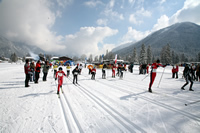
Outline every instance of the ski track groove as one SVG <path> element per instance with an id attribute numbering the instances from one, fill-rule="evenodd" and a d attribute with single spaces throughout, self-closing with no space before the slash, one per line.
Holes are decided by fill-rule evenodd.
<path id="1" fill-rule="evenodd" d="M 96 103 L 104 110 L 109 114 L 119 123 L 129 131 L 132 133 L 133 133 L 137 132 L 135 130 L 134 131 L 132 127 L 134 127 L 134 129 L 138 129 L 136 130 L 143 133 L 146 133 L 146 131 L 145 131 L 135 124 L 126 118 L 121 114 L 114 109 L 102 100 L 92 93 L 87 89 L 81 85 L 80 84 L 75 86 L 78 88 L 80 88 L 78 89 L 82 91 L 82 92 Z M 72 79 L 70 78 L 69 80 L 71 81 Z"/>
<path id="2" fill-rule="evenodd" d="M 65 111 L 64 106 L 61 100 L 61 97 L 59 98 L 58 99 L 59 102 L 58 102 L 60 106 L 61 110 L 60 109 L 61 113 L 62 117 L 63 115 L 64 120 L 62 120 L 66 123 L 63 125 L 67 126 L 65 128 L 66 131 L 67 129 L 69 133 L 71 133 L 72 132 L 70 127 L 68 119 L 67 119 Z M 57 84 L 55 79 L 55 85 L 57 91 Z M 57 97 L 58 97 L 58 96 L 56 93 Z M 54 78 L 53 79 L 54 81 Z"/>
<path id="3" fill-rule="evenodd" d="M 75 127 L 78 131 L 79 133 L 83 133 L 83 130 L 78 121 L 73 110 L 72 110 L 71 106 L 63 90 L 60 90 L 63 91 L 63 93 L 61 91 L 60 93 L 59 103 L 61 104 L 62 112 L 64 116 L 65 122 L 67 126 L 69 133 L 72 133 L 73 131 L 74 130 L 71 128 Z M 71 114 L 71 120 L 69 120 L 69 118 L 67 116 L 67 112 L 65 110 L 65 105 L 67 109 L 68 107 L 69 113 L 70 116 Z M 56 89 L 57 89 L 57 85 L 55 80 Z M 73 121 L 75 122 L 72 122 Z"/>
<path id="4" fill-rule="evenodd" d="M 183 115 L 188 117 L 189 118 L 197 121 L 200 122 L 200 117 L 194 115 L 189 113 L 182 110 L 180 110 L 178 109 L 165 104 L 158 101 L 156 101 L 147 97 L 143 96 L 139 95 L 141 96 L 137 96 L 144 100 L 148 101 L 156 105 L 172 111 L 177 113 L 181 113 Z M 134 94 L 136 95 L 136 93 L 134 93 L 134 92 L 122 89 L 115 85 L 115 89 L 116 87 L 118 91 L 119 90 L 125 93 L 128 93 L 130 96 L 130 94 Z M 101 83 L 104 84 L 105 86 L 105 84 L 109 86 L 112 86 L 105 83 Z"/>
<path id="5" fill-rule="evenodd" d="M 188 101 L 184 99 L 175 96 L 173 96 L 169 94 L 160 93 L 160 92 L 154 92 L 152 94 L 160 96 L 161 95 L 165 97 L 170 97 L 176 99 L 178 101 L 182 103 L 185 104 L 185 103 L 188 103 Z M 114 80 L 122 83 L 121 84 L 123 84 L 124 86 L 130 87 L 129 85 L 137 85 L 137 86 L 144 87 L 143 85 L 139 85 L 134 83 L 130 83 L 128 80 L 127 82 L 129 82 L 129 85 L 127 85 L 126 83 L 124 83 L 124 81 L 121 80 Z M 101 81 L 97 80 L 99 82 L 102 83 L 104 85 L 106 84 L 107 86 L 112 87 L 112 85 L 116 86 L 116 84 L 113 84 L 113 83 L 109 83 L 110 84 L 106 83 L 105 82 L 103 83 Z M 143 88 L 144 92 L 147 92 L 147 90 L 144 90 Z M 182 94 L 182 96 L 186 96 L 186 95 Z M 199 97 L 194 97 L 196 98 L 199 99 Z M 133 88 L 133 89 L 136 89 L 136 88 Z M 189 101 L 189 102 L 192 102 L 192 101 Z M 185 102 L 183 102 L 184 100 Z M 181 92 L 181 90 L 180 91 Z M 86 76 L 85 76 L 86 77 Z M 112 85 L 111 84 L 112 84 Z M 194 100 L 193 101 L 194 101 Z"/>

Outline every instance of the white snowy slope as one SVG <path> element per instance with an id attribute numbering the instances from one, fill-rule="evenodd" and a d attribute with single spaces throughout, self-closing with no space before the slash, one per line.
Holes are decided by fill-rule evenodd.
<path id="1" fill-rule="evenodd" d="M 24 85 L 25 76 L 24 71 L 23 64 L 18 64 L 0 63 L 0 114 L 0 132 L 5 133 L 83 133 L 119 133 L 123 132 L 128 133 L 139 133 L 137 132 L 149 133 L 200 133 L 200 82 L 195 81 L 193 86 L 194 92 L 189 91 L 189 85 L 185 87 L 185 91 L 179 90 L 185 81 L 182 77 L 182 69 L 180 66 L 179 79 L 172 79 L 171 71 L 171 67 L 169 66 L 165 68 L 158 68 L 156 78 L 152 88 L 153 92 L 152 94 L 147 91 L 149 83 L 149 76 L 144 79 L 145 75 L 139 75 L 138 66 L 134 66 L 134 73 L 125 72 L 123 80 L 118 77 L 114 78 L 111 78 L 111 70 L 107 70 L 106 74 L 107 78 L 102 80 L 101 75 L 101 69 L 97 69 L 96 80 L 91 80 L 91 75 L 88 75 L 88 71 L 85 67 L 82 71 L 82 74 L 78 76 L 78 81 L 79 85 L 72 85 L 72 75 L 68 78 L 64 78 L 63 91 L 59 100 L 57 93 L 57 82 L 53 78 L 53 72 L 49 70 L 47 81 L 43 83 L 42 78 L 43 74 L 41 73 L 38 85 L 30 82 L 30 88 L 25 88 Z M 63 69 L 66 72 L 65 66 Z M 162 80 L 161 77 L 163 72 Z"/>

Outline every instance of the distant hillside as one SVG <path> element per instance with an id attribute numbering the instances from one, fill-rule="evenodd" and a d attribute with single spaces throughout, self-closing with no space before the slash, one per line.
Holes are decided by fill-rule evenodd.
<path id="1" fill-rule="evenodd" d="M 187 56 L 191 57 L 195 57 L 198 52 L 199 54 L 200 50 L 200 26 L 196 24 L 189 22 L 183 22 L 181 23 L 177 23 L 166 28 L 164 28 L 155 32 L 138 42 L 134 43 L 133 43 L 129 46 L 113 52 L 120 55 L 128 55 L 132 54 L 134 47 L 136 47 L 137 51 L 140 51 L 142 43 L 143 45 L 144 43 L 147 49 L 148 44 L 149 45 L 151 46 L 153 55 L 155 56 L 159 56 L 161 51 L 162 47 L 166 45 L 166 44 L 170 44 L 171 50 L 174 50 L 177 54 L 181 54 L 183 53 Z"/>
<path id="2" fill-rule="evenodd" d="M 2 36 L 0 36 L 0 56 L 2 56 L 10 58 L 11 54 L 16 53 L 16 54 L 18 57 L 22 57 L 29 53 L 29 51 L 30 51 L 36 54 L 43 53 L 44 53 L 44 51 L 37 47 L 28 45 L 26 44 L 15 42 L 13 42 Z"/>

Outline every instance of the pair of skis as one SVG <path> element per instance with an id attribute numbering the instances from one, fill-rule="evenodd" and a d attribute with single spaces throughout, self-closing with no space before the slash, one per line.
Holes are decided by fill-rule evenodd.
<path id="1" fill-rule="evenodd" d="M 64 93 L 63 89 L 61 88 L 63 87 L 60 88 L 62 93 Z M 58 93 L 58 98 L 60 98 L 60 93 Z"/>

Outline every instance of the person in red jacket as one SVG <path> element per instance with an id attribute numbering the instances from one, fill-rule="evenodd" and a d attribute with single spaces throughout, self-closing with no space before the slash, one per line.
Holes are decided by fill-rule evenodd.
<path id="1" fill-rule="evenodd" d="M 91 79 L 95 80 L 96 68 L 94 66 L 91 71 L 91 75 L 92 73 Z"/>
<path id="2" fill-rule="evenodd" d="M 115 78 L 115 72 L 116 68 L 117 68 L 115 64 L 112 66 L 112 77 Z"/>
<path id="3" fill-rule="evenodd" d="M 25 82 L 25 87 L 29 87 L 30 73 L 31 71 L 29 63 L 29 60 L 27 59 L 25 64 L 24 67 L 24 71 L 26 75 Z"/>
<path id="4" fill-rule="evenodd" d="M 35 71 L 35 83 L 38 83 L 40 71 L 41 65 L 40 66 L 40 61 L 38 60 L 36 64 Z"/>
<path id="5" fill-rule="evenodd" d="M 66 75 L 62 69 L 62 67 L 59 67 L 59 71 L 56 72 L 56 76 L 55 80 L 59 79 L 58 80 L 58 87 L 57 94 L 59 94 L 60 90 L 61 87 L 62 89 L 63 79 L 64 75 L 66 78 Z"/>
<path id="6" fill-rule="evenodd" d="M 174 66 L 173 65 L 172 72 L 172 78 L 176 77 L 175 76 L 176 70 Z"/>
<path id="7" fill-rule="evenodd" d="M 150 80 L 149 87 L 148 91 L 151 93 L 152 93 L 152 89 L 151 88 L 155 79 L 156 75 L 156 71 L 159 66 L 166 67 L 160 64 L 160 60 L 155 61 L 157 60 L 155 60 L 153 64 L 151 66 L 152 69 L 150 75 Z"/>

